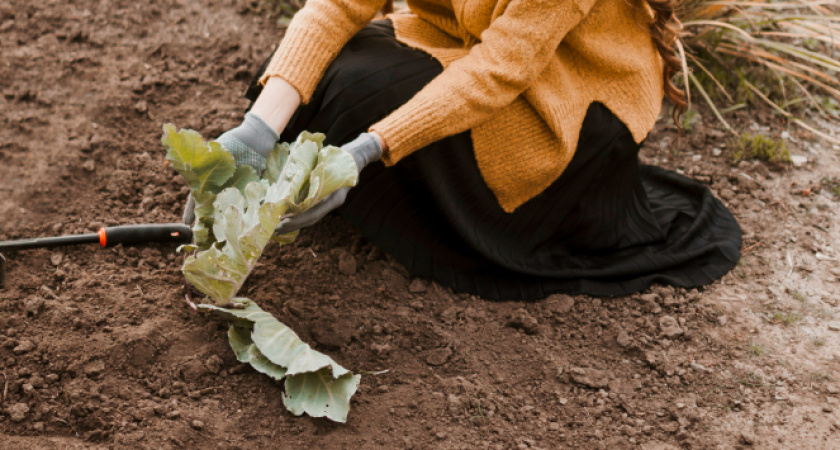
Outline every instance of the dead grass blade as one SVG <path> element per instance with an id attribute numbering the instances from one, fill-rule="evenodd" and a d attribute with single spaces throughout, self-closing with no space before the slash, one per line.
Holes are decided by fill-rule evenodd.
<path id="1" fill-rule="evenodd" d="M 729 124 L 723 117 L 714 101 L 710 97 L 702 85 L 693 74 L 689 72 L 688 76 L 697 89 L 697 90 L 707 103 L 712 110 L 717 119 L 724 125 L 725 129 L 731 132 L 737 136 L 737 134 L 734 130 Z"/>
<path id="2" fill-rule="evenodd" d="M 728 129 L 732 129 L 723 116 L 727 111 L 742 108 L 742 104 L 734 105 L 733 97 L 739 87 L 747 87 L 748 101 L 752 98 L 768 105 L 777 112 L 805 129 L 834 142 L 836 139 L 796 116 L 791 110 L 812 110 L 826 119 L 840 118 L 835 107 L 828 111 L 821 105 L 825 98 L 840 100 L 840 57 L 835 55 L 835 49 L 840 49 L 840 3 L 836 0 L 789 0 L 785 1 L 737 0 L 683 0 L 678 10 L 684 29 L 676 48 L 683 65 L 682 82 L 690 99 L 689 87 L 705 99 L 717 118 Z M 718 105 L 706 87 L 715 86 L 711 91 L 731 106 Z M 828 97 L 817 98 L 817 92 Z"/>

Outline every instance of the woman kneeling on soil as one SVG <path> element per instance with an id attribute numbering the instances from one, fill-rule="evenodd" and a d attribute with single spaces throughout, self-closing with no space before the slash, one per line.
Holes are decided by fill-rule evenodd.
<path id="1" fill-rule="evenodd" d="M 656 282 L 689 288 L 708 284 L 728 272 L 740 257 L 740 228 L 726 208 L 703 186 L 673 172 L 638 163 L 639 146 L 656 123 L 664 93 L 679 106 L 685 105 L 683 95 L 669 80 L 680 65 L 673 52 L 674 0 L 407 0 L 410 10 L 371 22 L 386 0 L 309 0 L 292 21 L 279 47 L 263 66 L 246 96 L 254 102 L 243 123 L 217 139 L 241 163 L 261 169 L 276 140 L 293 141 L 302 130 L 326 133 L 326 144 L 341 145 L 353 155 L 361 174 L 358 186 L 334 194 L 308 213 L 285 220 L 277 231 L 285 233 L 313 224 L 334 208 L 375 244 L 417 276 L 431 278 L 455 290 L 493 299 L 538 299 L 553 293 L 619 295 L 637 292 Z"/>

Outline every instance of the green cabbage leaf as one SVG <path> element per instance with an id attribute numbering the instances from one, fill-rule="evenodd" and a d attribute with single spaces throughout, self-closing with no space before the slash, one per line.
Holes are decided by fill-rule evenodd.
<path id="1" fill-rule="evenodd" d="M 292 143 L 277 144 L 267 159 L 266 169 L 261 175 L 249 166 L 236 166 L 232 156 L 216 142 L 206 142 L 195 130 L 178 130 L 174 125 L 166 124 L 162 142 L 167 151 L 167 159 L 185 179 L 196 201 L 193 244 L 181 248 L 192 253 L 186 258 L 182 271 L 188 281 L 211 302 L 197 307 L 220 314 L 234 322 L 227 333 L 231 347 L 239 361 L 276 380 L 285 380 L 284 404 L 293 414 L 327 418 L 345 423 L 349 409 L 349 402 L 361 378 L 339 365 L 328 356 L 313 349 L 299 338 L 294 332 L 252 301 L 236 296 L 268 243 L 273 240 L 281 245 L 293 242 L 298 232 L 280 236 L 274 236 L 275 227 L 286 217 L 306 211 L 337 190 L 355 185 L 357 178 L 356 165 L 351 155 L 337 147 L 323 146 L 324 135 L 304 132 Z"/>

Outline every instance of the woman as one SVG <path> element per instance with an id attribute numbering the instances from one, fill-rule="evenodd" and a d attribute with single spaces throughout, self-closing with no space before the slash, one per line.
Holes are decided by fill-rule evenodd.
<path id="1" fill-rule="evenodd" d="M 538 299 L 553 293 L 623 295 L 643 290 L 655 281 L 689 288 L 708 284 L 728 272 L 739 259 L 741 229 L 723 205 L 704 187 L 672 172 L 638 164 L 639 147 L 657 120 L 664 91 L 680 108 L 686 102 L 669 78 L 680 66 L 673 52 L 673 0 L 482 0 L 408 0 L 409 12 L 389 15 L 387 19 L 369 23 L 386 0 L 309 0 L 293 19 L 282 42 L 245 96 L 255 101 L 242 124 L 217 139 L 240 162 L 260 168 L 276 140 L 291 141 L 303 130 L 326 133 L 327 144 L 342 145 L 354 156 L 361 175 L 357 187 L 334 194 L 315 209 L 283 222 L 277 232 L 288 232 L 312 224 L 334 208 L 373 243 L 392 256 L 416 276 L 431 278 L 455 290 L 493 299 Z"/>

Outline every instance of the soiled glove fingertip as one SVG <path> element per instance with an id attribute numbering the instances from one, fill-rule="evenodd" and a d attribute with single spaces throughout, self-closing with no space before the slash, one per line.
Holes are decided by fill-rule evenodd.
<path id="1" fill-rule="evenodd" d="M 284 218 L 275 228 L 274 235 L 282 235 L 291 233 L 298 230 L 300 228 L 292 228 L 291 221 L 294 218 Z"/>
<path id="2" fill-rule="evenodd" d="M 188 197 L 184 210 L 182 214 L 182 222 L 188 225 L 192 225 L 195 220 L 195 198 L 191 193 Z"/>

